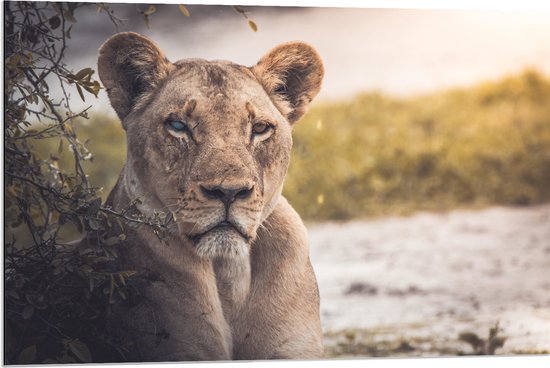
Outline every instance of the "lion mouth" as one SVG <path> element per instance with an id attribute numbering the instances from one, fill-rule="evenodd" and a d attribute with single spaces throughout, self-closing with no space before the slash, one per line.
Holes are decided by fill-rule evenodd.
<path id="1" fill-rule="evenodd" d="M 243 238 L 248 242 L 250 237 L 243 233 L 240 229 L 230 222 L 226 220 L 224 220 L 212 226 L 205 231 L 191 237 L 192 242 L 196 246 L 204 236 L 215 231 L 228 232 L 235 232 Z"/>

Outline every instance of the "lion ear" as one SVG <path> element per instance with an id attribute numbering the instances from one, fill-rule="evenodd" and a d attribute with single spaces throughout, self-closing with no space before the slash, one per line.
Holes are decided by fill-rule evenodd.
<path id="1" fill-rule="evenodd" d="M 98 70 L 100 78 L 107 91 L 111 104 L 122 121 L 132 109 L 138 99 L 156 88 L 174 67 L 166 58 L 161 50 L 150 40 L 136 33 L 130 32 L 123 32 L 115 35 L 108 39 L 99 49 Z"/>
<path id="2" fill-rule="evenodd" d="M 305 113 L 309 104 L 319 92 L 324 73 L 323 63 L 318 53 L 310 46 L 301 42 L 291 42 L 276 47 L 264 56 L 256 65 L 252 67 L 252 71 L 275 102 L 287 103 L 286 116 L 289 122 L 294 123 Z"/>

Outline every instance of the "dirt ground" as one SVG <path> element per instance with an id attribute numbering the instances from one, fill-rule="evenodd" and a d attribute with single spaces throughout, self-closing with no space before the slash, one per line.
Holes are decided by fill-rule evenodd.
<path id="1" fill-rule="evenodd" d="M 473 354 L 472 346 L 458 339 L 460 333 L 468 332 L 477 334 L 480 339 L 486 339 L 490 329 L 498 322 L 500 329 L 498 335 L 507 339 L 496 354 L 547 353 L 550 349 L 550 205 L 514 208 L 497 207 L 481 210 L 458 210 L 447 213 L 422 213 L 409 217 L 395 217 L 343 223 L 308 224 L 312 261 L 318 279 L 321 297 L 321 315 L 327 356 L 427 356 Z"/>

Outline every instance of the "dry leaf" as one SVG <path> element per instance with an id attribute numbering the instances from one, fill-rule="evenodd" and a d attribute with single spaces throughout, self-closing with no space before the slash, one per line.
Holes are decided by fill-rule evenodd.
<path id="1" fill-rule="evenodd" d="M 190 15 L 189 11 L 188 10 L 185 5 L 180 4 L 179 7 L 179 9 L 184 16 L 189 17 Z"/>

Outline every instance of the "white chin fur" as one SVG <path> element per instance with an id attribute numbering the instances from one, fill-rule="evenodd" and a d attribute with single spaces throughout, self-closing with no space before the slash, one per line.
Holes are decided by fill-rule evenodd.
<path id="1" fill-rule="evenodd" d="M 249 245 L 243 237 L 236 231 L 232 229 L 213 229 L 201 237 L 199 241 L 195 245 L 195 251 L 199 257 L 209 259 L 213 259 L 217 257 L 228 258 L 236 258 L 247 257 L 249 253 Z"/>

